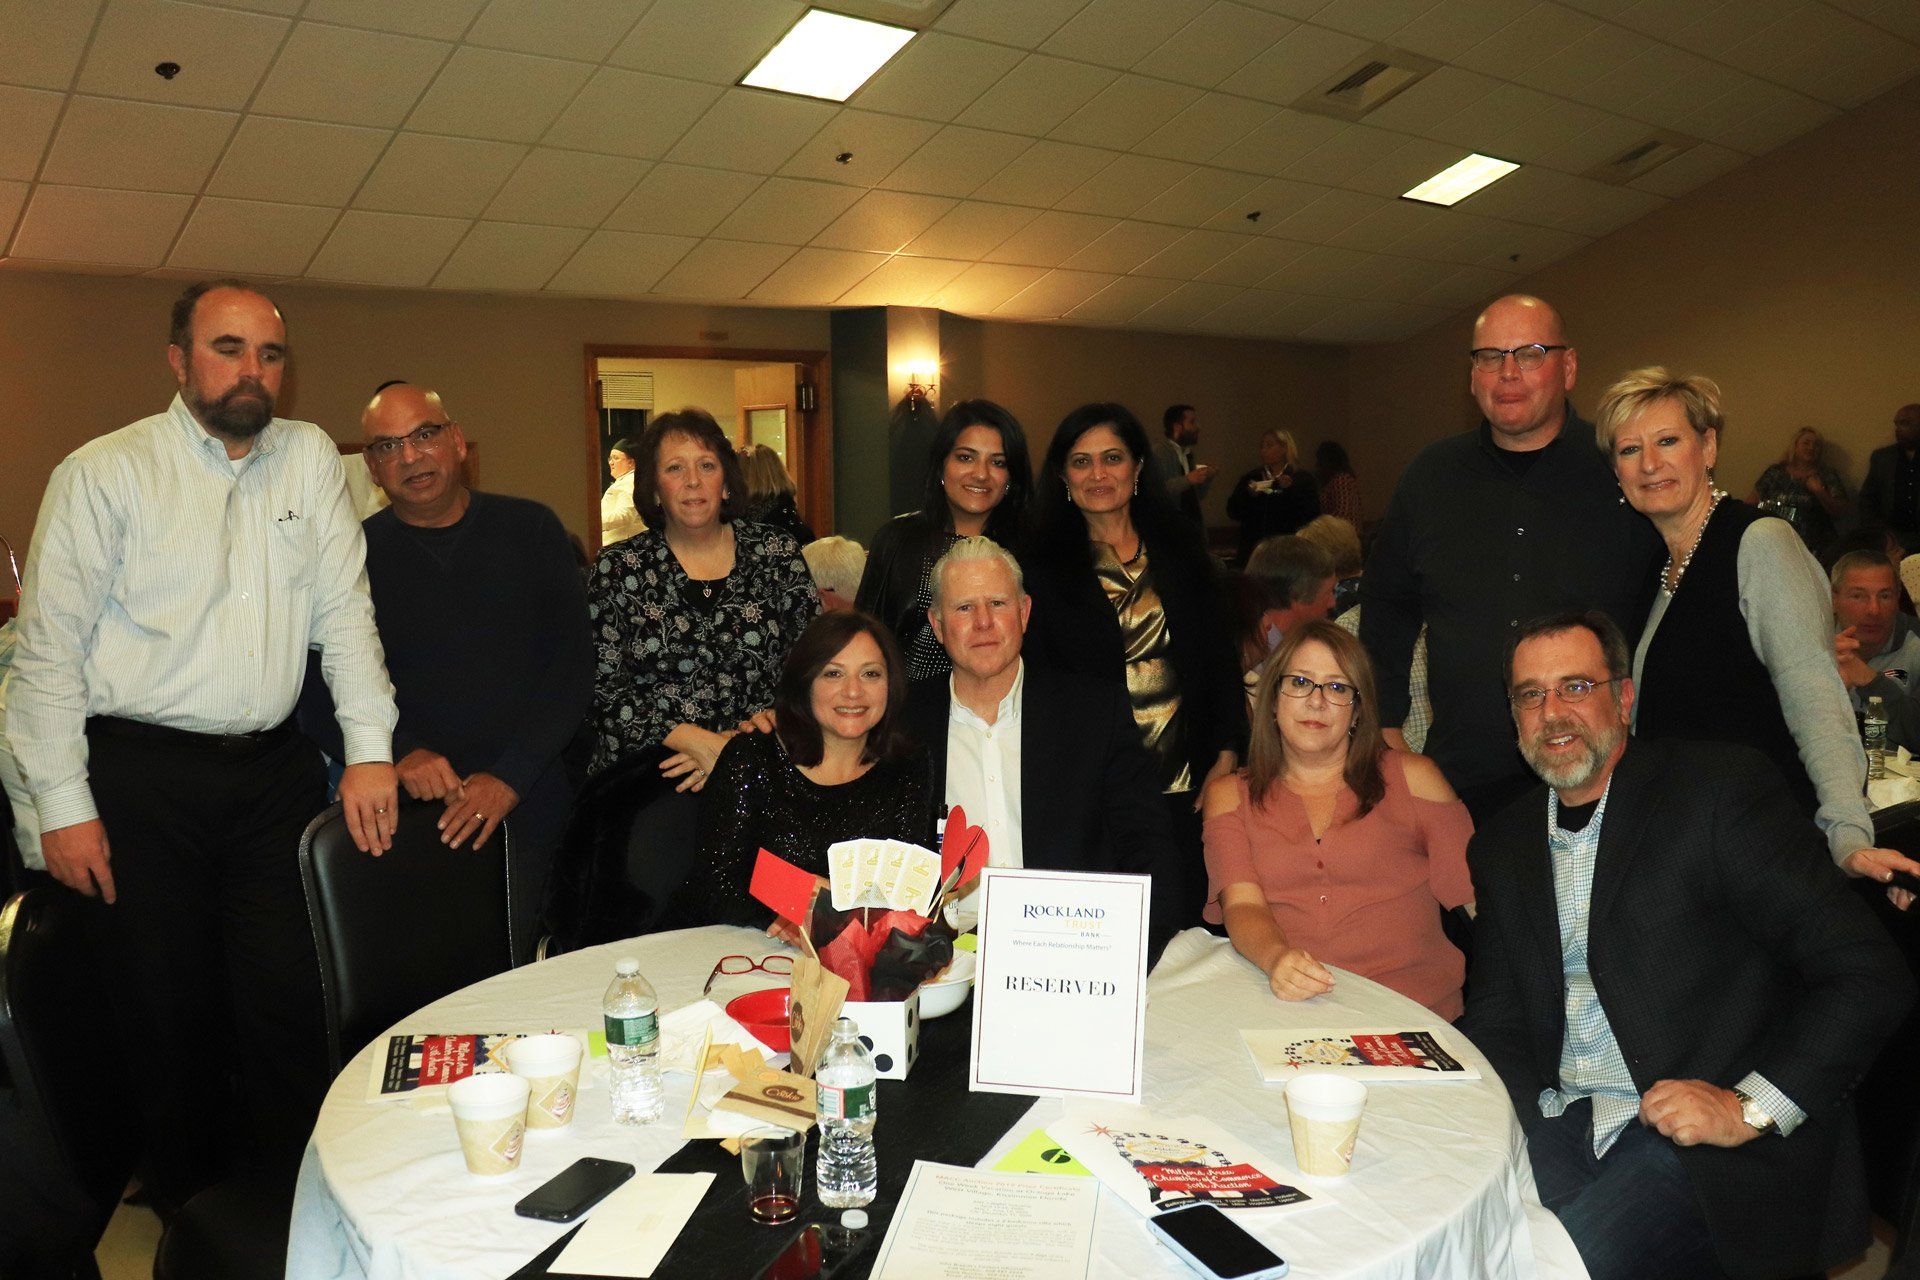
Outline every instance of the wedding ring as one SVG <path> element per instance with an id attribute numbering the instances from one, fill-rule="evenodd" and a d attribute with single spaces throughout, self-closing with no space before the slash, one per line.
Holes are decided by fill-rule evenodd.
<path id="1" fill-rule="evenodd" d="M 385 814 L 388 810 L 383 807 L 376 807 L 375 812 L 377 814 Z"/>
<path id="2" fill-rule="evenodd" d="M 473 821 L 474 820 L 484 821 L 485 815 L 476 811 L 472 816 Z"/>

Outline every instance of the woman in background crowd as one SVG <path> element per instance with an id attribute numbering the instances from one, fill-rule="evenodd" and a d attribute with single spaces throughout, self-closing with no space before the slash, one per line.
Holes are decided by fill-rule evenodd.
<path id="1" fill-rule="evenodd" d="M 944 676 L 951 668 L 950 660 L 929 626 L 926 612 L 931 603 L 930 569 L 958 538 L 983 535 L 1017 553 L 1024 540 L 1024 516 L 1033 485 L 1025 431 L 1011 413 L 991 401 L 979 399 L 956 403 L 941 421 L 928 454 L 921 508 L 892 518 L 875 533 L 857 595 L 857 606 L 890 626 L 904 651 L 910 679 Z"/>
<path id="2" fill-rule="evenodd" d="M 1365 526 L 1357 481 L 1344 446 L 1335 441 L 1321 442 L 1316 451 L 1316 470 L 1320 489 L 1321 511 L 1348 520 L 1357 531 L 1364 531 Z"/>
<path id="3" fill-rule="evenodd" d="M 1318 485 L 1312 475 L 1299 468 L 1297 449 L 1291 433 L 1269 428 L 1260 438 L 1261 465 L 1241 475 L 1227 501 L 1227 515 L 1241 525 L 1237 563 L 1244 566 L 1254 546 L 1269 536 L 1293 533 L 1321 512 Z"/>
<path id="4" fill-rule="evenodd" d="M 741 519 L 774 527 L 792 538 L 802 548 L 816 539 L 814 533 L 798 512 L 795 499 L 796 486 L 777 452 L 761 443 L 741 451 L 742 468 L 747 488 L 747 506 Z"/>
<path id="5" fill-rule="evenodd" d="M 1653 366 L 1628 373 L 1605 393 L 1596 418 L 1596 441 L 1612 462 L 1626 502 L 1650 519 L 1670 552 L 1648 585 L 1651 607 L 1634 658 L 1634 728 L 1637 735 L 1746 743 L 1769 756 L 1791 793 L 1818 824 L 1836 863 L 1855 874 L 1887 880 L 1891 868 L 1914 866 L 1900 854 L 1873 847 L 1873 826 L 1863 798 L 1865 759 L 1849 701 L 1833 657 L 1831 586 L 1791 526 L 1729 496 L 1714 485 L 1713 470 L 1724 422 L 1718 385 L 1703 376 L 1679 377 Z"/>
<path id="6" fill-rule="evenodd" d="M 1143 743 L 1156 760 L 1176 839 L 1187 859 L 1186 883 L 1176 886 L 1183 917 L 1199 911 L 1205 876 L 1199 858 L 1199 793 L 1207 782 L 1236 768 L 1246 729 L 1246 704 L 1237 675 L 1241 669 L 1224 629 L 1214 566 L 1197 529 L 1179 515 L 1150 459 L 1150 445 L 1138 419 L 1121 404 L 1085 405 L 1066 416 L 1055 433 L 1042 468 L 1033 544 L 1023 561 L 1033 605 L 1026 652 L 1039 664 L 1087 674 L 1125 686 Z"/>
<path id="7" fill-rule="evenodd" d="M 1815 556 L 1822 555 L 1836 534 L 1836 521 L 1851 513 L 1853 506 L 1840 473 L 1823 462 L 1824 441 L 1816 429 L 1806 425 L 1794 433 L 1782 461 L 1770 465 L 1761 473 L 1747 501 L 1790 522 Z"/>
<path id="8" fill-rule="evenodd" d="M 634 474 L 639 445 L 633 437 L 623 437 L 610 448 L 607 458 L 607 465 L 613 479 L 604 492 L 601 503 L 601 547 L 605 547 L 633 536 L 647 527 L 634 505 Z"/>
<path id="9" fill-rule="evenodd" d="M 864 612 L 824 613 L 801 634 L 782 671 L 774 701 L 774 733 L 739 735 L 727 744 L 701 801 L 700 854 L 684 891 L 685 907 L 676 916 L 691 923 L 768 924 L 772 915 L 747 890 L 759 849 L 764 849 L 817 876 L 828 877 L 827 849 L 837 842 L 861 838 L 896 839 L 929 847 L 933 838 L 933 800 L 926 754 L 909 744 L 900 728 L 906 686 L 899 647 L 884 626 Z"/>
<path id="10" fill-rule="evenodd" d="M 780 530 L 739 520 L 747 492 L 734 451 L 712 416 L 692 408 L 658 416 L 643 434 L 636 459 L 635 501 L 650 528 L 601 552 L 587 587 L 597 662 L 592 722 L 596 740 L 590 770 L 596 775 L 623 758 L 663 743 L 671 753 L 660 767 L 685 790 L 700 790 L 737 725 L 770 706 L 786 654 L 820 606 L 795 540 Z"/>
<path id="11" fill-rule="evenodd" d="M 1283 641 L 1257 687 L 1248 767 L 1212 782 L 1205 795 L 1205 853 L 1209 879 L 1206 920 L 1224 924 L 1236 949 L 1267 973 L 1275 996 L 1300 1001 L 1333 990 L 1330 963 L 1383 983 L 1452 1021 L 1463 1012 L 1464 957 L 1443 934 L 1440 912 L 1474 900 L 1465 851 L 1473 828 L 1467 812 L 1430 759 L 1385 748 L 1380 735 L 1371 666 L 1357 639 L 1332 623 L 1318 620 L 1299 627 Z"/>

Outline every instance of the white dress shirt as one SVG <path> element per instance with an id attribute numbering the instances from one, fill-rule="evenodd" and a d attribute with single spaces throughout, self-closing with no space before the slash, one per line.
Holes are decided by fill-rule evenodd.
<path id="1" fill-rule="evenodd" d="M 963 807 L 969 824 L 981 827 L 988 838 L 990 866 L 1019 868 L 1023 865 L 1021 787 L 1021 707 L 1024 684 L 1023 658 L 1012 685 L 999 704 L 994 723 L 989 724 L 964 705 L 949 683 L 950 699 L 944 808 Z M 977 915 L 976 889 L 956 900 L 955 911 L 969 921 Z"/>
<path id="2" fill-rule="evenodd" d="M 48 482 L 32 543 L 8 698 L 8 737 L 45 832 L 98 817 L 87 781 L 86 718 L 103 714 L 214 735 L 271 729 L 291 716 L 301 688 L 309 646 L 318 648 L 343 732 L 346 764 L 389 760 L 396 710 L 368 595 L 363 534 L 349 501 L 342 462 L 333 441 L 313 424 L 275 419 L 260 433 L 245 458 L 232 461 L 176 396 L 168 410 L 83 445 L 59 465 Z"/>
<path id="3" fill-rule="evenodd" d="M 645 530 L 646 524 L 635 508 L 633 488 L 635 472 L 630 471 L 614 479 L 604 492 L 601 503 L 601 546 L 604 547 L 629 538 Z"/>

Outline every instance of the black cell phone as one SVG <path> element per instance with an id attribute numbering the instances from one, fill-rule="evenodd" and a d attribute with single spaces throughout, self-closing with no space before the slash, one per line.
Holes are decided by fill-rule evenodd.
<path id="1" fill-rule="evenodd" d="M 801 1229 L 766 1269 L 759 1273 L 757 1280 L 828 1280 L 864 1251 L 871 1239 L 870 1231 L 849 1229 L 833 1224 L 811 1223 Z"/>
<path id="2" fill-rule="evenodd" d="M 585 1156 L 516 1203 L 515 1211 L 518 1215 L 539 1220 L 565 1223 L 573 1221 L 634 1175 L 635 1169 L 632 1164 Z"/>
<path id="3" fill-rule="evenodd" d="M 1150 1218 L 1147 1225 L 1194 1269 L 1217 1280 L 1274 1280 L 1288 1273 L 1288 1264 L 1214 1205 L 1201 1203 L 1173 1209 Z"/>

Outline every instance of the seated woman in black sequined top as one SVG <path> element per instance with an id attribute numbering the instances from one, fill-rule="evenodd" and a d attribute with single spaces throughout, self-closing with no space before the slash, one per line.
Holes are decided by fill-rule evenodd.
<path id="1" fill-rule="evenodd" d="M 775 732 L 742 734 L 727 743 L 702 794 L 700 856 L 684 887 L 676 916 L 689 923 L 768 924 L 773 914 L 749 895 L 748 886 L 761 847 L 822 878 L 828 875 L 827 849 L 837 842 L 860 838 L 897 839 L 931 847 L 934 817 L 926 754 L 905 739 L 901 711 L 906 691 L 903 660 L 893 636 L 871 615 L 850 611 L 821 614 L 799 637 L 785 663 L 774 698 Z M 770 932 L 787 933 L 778 923 Z"/>

